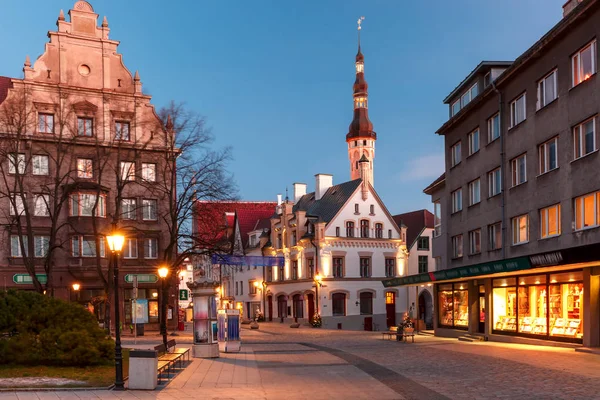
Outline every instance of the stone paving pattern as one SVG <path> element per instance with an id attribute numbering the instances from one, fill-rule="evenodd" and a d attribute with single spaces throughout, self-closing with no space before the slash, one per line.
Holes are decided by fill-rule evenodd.
<path id="1" fill-rule="evenodd" d="M 570 399 L 600 399 L 600 355 L 577 352 L 569 348 L 478 342 L 470 343 L 424 335 L 417 336 L 414 344 L 382 340 L 381 333 L 326 330 L 307 327 L 292 329 L 287 325 L 276 323 L 262 323 L 259 331 L 242 329 L 242 352 L 222 354 L 220 358 L 211 360 L 195 359 L 166 386 L 154 391 L 48 391 L 0 392 L 0 400 L 93 399 L 248 399 L 382 399 Z M 159 337 L 145 336 L 134 346 L 126 339 L 126 347 L 149 348 L 161 341 Z M 191 346 L 191 336 L 179 336 L 176 341 L 183 346 Z"/>

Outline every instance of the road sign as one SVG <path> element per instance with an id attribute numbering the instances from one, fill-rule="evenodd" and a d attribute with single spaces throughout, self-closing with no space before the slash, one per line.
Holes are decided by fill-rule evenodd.
<path id="1" fill-rule="evenodd" d="M 189 299 L 188 294 L 188 290 L 186 289 L 180 289 L 179 292 L 179 300 L 186 301 Z"/>
<path id="2" fill-rule="evenodd" d="M 31 284 L 34 282 L 33 281 L 32 277 L 28 274 L 16 274 L 14 275 L 13 276 L 13 282 L 17 284 Z M 45 274 L 36 274 L 36 276 L 38 280 L 41 284 L 46 284 L 47 282 L 47 275 Z"/>
<path id="3" fill-rule="evenodd" d="M 154 274 L 127 274 L 124 278 L 125 282 L 129 283 L 133 283 L 134 281 L 134 277 L 137 277 L 137 282 L 140 283 L 156 283 L 158 280 L 158 276 Z"/>

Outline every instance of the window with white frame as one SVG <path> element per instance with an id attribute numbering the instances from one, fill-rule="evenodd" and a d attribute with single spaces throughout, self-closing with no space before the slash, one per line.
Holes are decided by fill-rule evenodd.
<path id="1" fill-rule="evenodd" d="M 135 220 L 136 218 L 136 206 L 137 202 L 135 198 L 126 198 L 121 200 L 121 217 L 122 219 L 131 220 Z"/>
<path id="2" fill-rule="evenodd" d="M 461 108 L 460 103 L 460 99 L 458 99 L 452 104 L 451 108 L 452 112 L 452 116 L 456 115 L 460 110 Z"/>
<path id="3" fill-rule="evenodd" d="M 14 216 L 21 216 L 24 214 L 25 210 L 25 195 L 15 194 L 11 194 L 11 203 L 10 208 L 9 215 Z"/>
<path id="4" fill-rule="evenodd" d="M 477 254 L 481 252 L 481 229 L 475 229 L 477 230 L 470 231 L 469 234 L 469 254 Z"/>
<path id="5" fill-rule="evenodd" d="M 155 182 L 156 180 L 156 164 L 154 163 L 142 163 L 142 179 L 148 182 Z"/>
<path id="6" fill-rule="evenodd" d="M 11 244 L 11 257 L 22 257 L 23 254 L 27 255 L 28 253 L 28 243 L 27 236 L 12 235 L 10 236 Z M 24 253 L 22 251 L 24 248 Z"/>
<path id="7" fill-rule="evenodd" d="M 49 206 L 49 194 L 36 194 L 34 197 L 34 216 L 46 217 L 50 215 Z"/>
<path id="8" fill-rule="evenodd" d="M 538 146 L 539 170 L 540 175 L 555 169 L 558 168 L 557 155 L 558 137 L 554 137 L 554 138 Z"/>
<path id="9" fill-rule="evenodd" d="M 585 46 L 572 56 L 572 85 L 573 87 L 583 82 L 588 79 L 594 74 L 596 73 L 596 40 L 594 40 Z"/>
<path id="10" fill-rule="evenodd" d="M 577 159 L 593 152 L 596 150 L 595 127 L 595 117 L 593 117 L 578 125 L 573 128 L 574 159 Z"/>
<path id="11" fill-rule="evenodd" d="M 511 128 L 523 122 L 526 118 L 526 93 L 524 93 L 511 102 L 510 107 L 511 124 Z"/>
<path id="12" fill-rule="evenodd" d="M 502 226 L 501 222 L 497 222 L 488 226 L 488 232 L 489 250 L 499 250 L 502 246 Z"/>
<path id="13" fill-rule="evenodd" d="M 461 233 L 460 235 L 453 236 L 451 240 L 452 246 L 452 258 L 458 258 L 463 257 L 463 236 Z"/>
<path id="14" fill-rule="evenodd" d="M 17 170 L 19 174 L 24 174 L 25 172 L 26 163 L 25 158 L 25 154 L 12 153 L 8 155 L 8 164 L 9 174 L 17 174 Z"/>
<path id="15" fill-rule="evenodd" d="M 144 258 L 147 259 L 156 259 L 158 256 L 158 242 L 157 238 L 145 238 L 144 241 Z"/>
<path id="16" fill-rule="evenodd" d="M 501 192 L 501 170 L 499 167 L 488 173 L 489 196 L 490 197 L 497 195 Z"/>
<path id="17" fill-rule="evenodd" d="M 93 135 L 93 118 L 79 117 L 77 119 L 78 127 L 78 128 L 77 132 L 78 136 L 88 137 L 92 137 Z"/>
<path id="18" fill-rule="evenodd" d="M 80 178 L 93 178 L 93 161 L 92 159 L 88 159 L 78 158 L 77 161 L 77 177 Z"/>
<path id="19" fill-rule="evenodd" d="M 491 71 L 489 72 L 487 72 L 484 77 L 484 88 L 485 88 L 491 84 Z"/>
<path id="20" fill-rule="evenodd" d="M 538 82 L 537 91 L 537 98 L 536 109 L 538 110 L 544 107 L 553 101 L 558 97 L 557 90 L 557 70 L 555 69 Z"/>
<path id="21" fill-rule="evenodd" d="M 435 201 L 434 204 L 434 233 L 435 237 L 440 236 L 441 234 L 441 230 L 442 226 L 441 221 L 441 205 L 440 201 Z"/>
<path id="22" fill-rule="evenodd" d="M 511 160 L 512 187 L 519 185 L 527 181 L 526 168 L 526 154 L 523 154 Z"/>
<path id="23" fill-rule="evenodd" d="M 41 133 L 53 133 L 54 131 L 54 116 L 53 114 L 43 113 L 38 113 L 38 132 Z"/>
<path id="24" fill-rule="evenodd" d="M 115 124 L 115 140 L 129 141 L 130 139 L 130 126 L 129 122 L 121 121 L 116 121 Z"/>
<path id="25" fill-rule="evenodd" d="M 47 256 L 49 248 L 50 237 L 48 236 L 34 236 L 34 256 L 37 258 L 43 258 Z"/>
<path id="26" fill-rule="evenodd" d="M 477 96 L 478 92 L 478 84 L 476 83 L 468 89 L 461 97 L 460 101 L 461 109 L 463 108 L 469 103 Z"/>
<path id="27" fill-rule="evenodd" d="M 96 194 L 86 193 L 74 193 L 70 195 L 70 216 L 87 216 L 106 217 L 106 211 L 105 202 L 106 200 L 105 195 L 96 196 Z M 94 213 L 94 206 L 95 208 L 95 216 Z"/>
<path id="28" fill-rule="evenodd" d="M 462 210 L 462 188 L 458 189 L 453 192 L 452 193 L 452 213 L 454 213 L 458 212 Z"/>
<path id="29" fill-rule="evenodd" d="M 142 202 L 143 220 L 157 220 L 157 201 L 154 199 L 143 199 Z"/>
<path id="30" fill-rule="evenodd" d="M 524 93 L 518 97 L 510 103 L 510 126 L 511 128 L 518 125 L 525 120 L 527 114 L 526 105 L 527 107 L 526 101 L 527 95 Z"/>
<path id="31" fill-rule="evenodd" d="M 451 147 L 451 167 L 453 167 L 461 162 L 461 142 L 459 141 Z"/>
<path id="32" fill-rule="evenodd" d="M 473 155 L 475 153 L 479 151 L 480 147 L 480 140 L 479 142 L 480 136 L 479 129 L 476 129 L 468 135 L 468 141 L 469 147 L 468 152 L 469 150 L 469 155 Z"/>
<path id="33" fill-rule="evenodd" d="M 546 238 L 555 236 L 559 236 L 561 233 L 561 224 L 560 220 L 561 216 L 561 209 L 560 204 L 557 204 L 544 208 L 540 210 L 540 238 Z"/>
<path id="34" fill-rule="evenodd" d="M 500 137 L 500 120 L 499 113 L 496 114 L 488 119 L 487 123 L 488 131 L 488 143 L 492 142 Z"/>
<path id="35" fill-rule="evenodd" d="M 574 222 L 575 230 L 581 230 L 592 227 L 595 227 L 599 225 L 600 203 L 600 192 L 595 192 L 575 198 L 574 203 Z"/>
<path id="36" fill-rule="evenodd" d="M 479 203 L 480 201 L 480 178 L 478 178 L 468 184 L 469 192 L 469 205 L 473 205 Z"/>
<path id="37" fill-rule="evenodd" d="M 529 221 L 528 216 L 529 215 L 525 214 L 512 218 L 512 244 L 515 245 L 529 242 L 529 225 L 528 227 Z"/>
<path id="38" fill-rule="evenodd" d="M 96 246 L 96 238 L 93 236 L 88 236 L 76 235 L 71 238 L 71 249 L 73 257 L 96 257 L 97 253 Z M 102 236 L 98 238 L 99 242 L 98 243 L 100 251 L 100 257 L 105 257 L 105 240 Z"/>
<path id="39" fill-rule="evenodd" d="M 396 262 L 395 258 L 385 258 L 385 276 L 388 277 L 392 277 L 396 276 Z"/>
<path id="40" fill-rule="evenodd" d="M 32 156 L 32 171 L 33 175 L 47 175 L 49 174 L 48 159 L 49 161 L 48 156 L 44 155 L 36 155 Z"/>
<path id="41" fill-rule="evenodd" d="M 123 258 L 128 259 L 134 259 L 138 258 L 138 247 L 137 238 L 126 238 L 123 247 Z"/>
<path id="42" fill-rule="evenodd" d="M 121 162 L 120 164 L 121 180 L 126 181 L 134 181 L 135 179 L 135 163 L 133 162 Z"/>

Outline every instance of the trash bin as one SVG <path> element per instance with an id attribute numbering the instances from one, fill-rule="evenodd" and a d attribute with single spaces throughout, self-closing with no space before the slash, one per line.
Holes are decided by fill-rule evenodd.
<path id="1" fill-rule="evenodd" d="M 144 336 L 144 323 L 137 323 L 136 326 L 136 332 L 137 336 Z"/>
<path id="2" fill-rule="evenodd" d="M 153 390 L 157 387 L 158 352 L 154 350 L 131 350 L 129 354 L 129 377 L 128 388 L 130 389 Z"/>

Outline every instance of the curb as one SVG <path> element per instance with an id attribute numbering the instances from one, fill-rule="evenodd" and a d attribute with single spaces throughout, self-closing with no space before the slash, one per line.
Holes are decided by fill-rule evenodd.
<path id="1" fill-rule="evenodd" d="M 0 388 L 0 393 L 7 392 L 14 392 L 21 391 L 25 392 L 46 391 L 50 392 L 53 391 L 90 391 L 111 390 L 114 388 L 114 384 L 106 387 L 45 387 L 33 388 L 29 387 L 25 388 Z"/>

